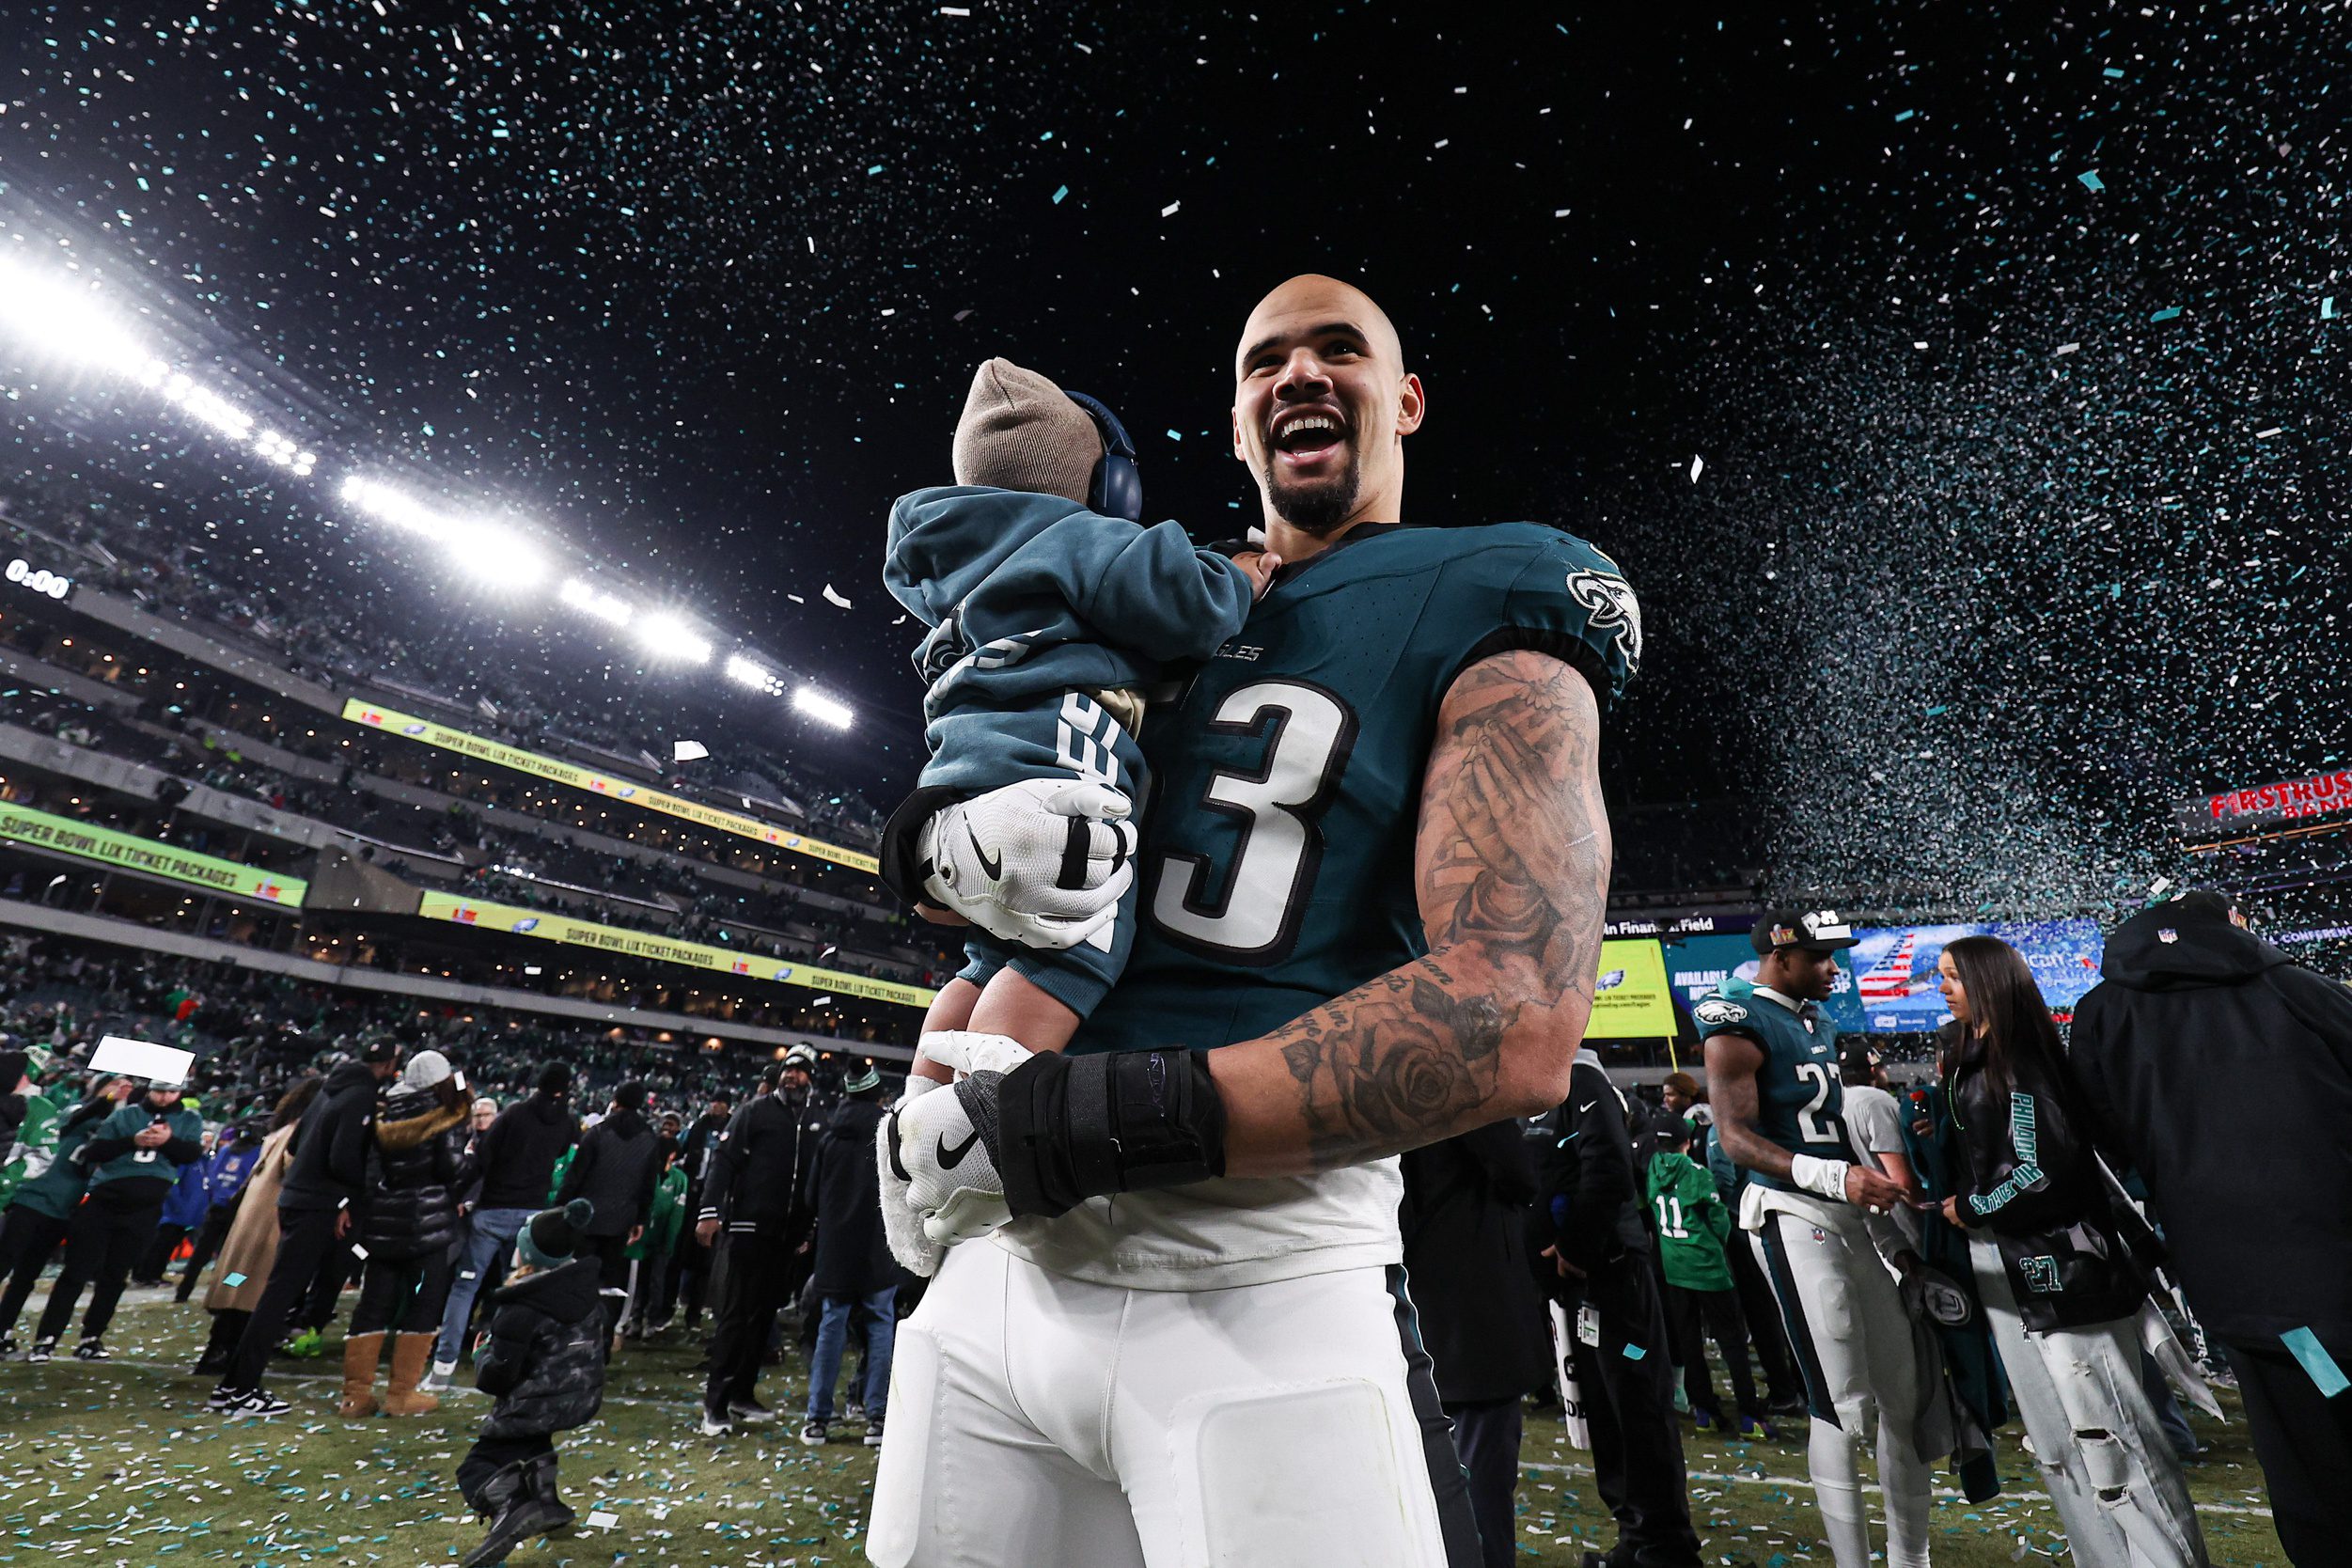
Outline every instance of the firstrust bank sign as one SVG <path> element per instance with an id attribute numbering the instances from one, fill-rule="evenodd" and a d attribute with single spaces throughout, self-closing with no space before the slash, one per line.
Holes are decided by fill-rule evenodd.
<path id="1" fill-rule="evenodd" d="M 2239 828 L 2256 828 L 2268 823 L 2343 816 L 2352 819 L 2352 769 L 2215 792 L 2182 805 L 2179 811 L 2185 830 L 2204 834 Z"/>

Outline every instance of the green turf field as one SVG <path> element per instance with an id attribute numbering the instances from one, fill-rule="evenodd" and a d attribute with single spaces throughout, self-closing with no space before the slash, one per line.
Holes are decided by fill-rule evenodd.
<path id="1" fill-rule="evenodd" d="M 275 1422 L 226 1423 L 201 1408 L 211 1381 L 187 1374 L 206 1322 L 200 1309 L 134 1291 L 116 1324 L 111 1362 L 0 1363 L 0 1565 L 81 1560 L 144 1568 L 206 1561 L 245 1565 L 453 1563 L 480 1535 L 449 1478 L 486 1403 L 473 1393 L 451 1395 L 433 1418 L 345 1421 L 335 1416 L 336 1362 L 282 1362 L 272 1386 L 297 1409 Z M 717 1440 L 694 1435 L 693 1348 L 661 1344 L 628 1351 L 616 1364 L 600 1420 L 559 1440 L 565 1497 L 583 1515 L 605 1510 L 616 1522 L 521 1549 L 509 1560 L 524 1568 L 553 1564 L 771 1568 L 856 1563 L 875 1459 L 853 1435 L 818 1450 L 796 1442 L 797 1421 Z M 1746 1445 L 1687 1436 L 1693 1508 L 1710 1563 L 1827 1564 L 1804 1476 L 1802 1437 Z M 1566 1447 L 1557 1421 L 1529 1420 L 1519 1553 L 1528 1564 L 1575 1563 L 1582 1547 L 1611 1539 L 1581 1455 Z M 2216 1565 L 2284 1568 L 2243 1428 L 2197 1421 L 2211 1454 L 2189 1471 Z M 1954 1497 L 1937 1504 L 1935 1561 L 1971 1568 L 2064 1556 L 2054 1512 L 2037 1497 L 1970 1508 Z M 782 1411 L 806 1391 L 798 1359 L 768 1373 L 762 1396 Z M 2012 1441 L 2003 1469 L 2021 1492 L 2039 1489 Z"/>

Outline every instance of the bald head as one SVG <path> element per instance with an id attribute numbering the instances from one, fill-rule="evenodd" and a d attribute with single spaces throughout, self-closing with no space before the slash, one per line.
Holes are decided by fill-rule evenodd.
<path id="1" fill-rule="evenodd" d="M 1364 291 L 1341 279 L 1310 274 L 1291 278 L 1267 294 L 1250 313 L 1236 349 L 1233 416 L 1234 455 L 1249 466 L 1258 482 L 1269 547 L 1290 561 L 1312 555 L 1359 523 L 1401 521 L 1403 439 L 1420 424 L 1425 403 L 1419 378 L 1405 369 L 1399 337 L 1386 313 Z"/>
<path id="2" fill-rule="evenodd" d="M 1327 321 L 1352 325 L 1365 338 L 1373 357 L 1401 376 L 1404 369 L 1401 341 L 1387 313 L 1367 294 L 1351 283 L 1324 274 L 1304 273 L 1280 283 L 1259 303 L 1245 324 L 1237 351 L 1237 372 L 1246 364 L 1252 351 L 1276 338 L 1283 328 L 1304 321 Z"/>

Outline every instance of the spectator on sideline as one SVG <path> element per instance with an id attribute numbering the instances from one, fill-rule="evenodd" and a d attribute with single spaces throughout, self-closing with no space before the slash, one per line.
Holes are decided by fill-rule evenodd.
<path id="1" fill-rule="evenodd" d="M 1400 1160 L 1404 1192 L 1399 1216 L 1405 1275 L 1443 1412 L 1451 1424 L 1455 1451 L 1465 1471 L 1485 1568 L 1506 1568 L 1515 1560 L 1515 1511 L 1524 1395 L 1549 1383 L 1552 1373 L 1544 1305 L 1527 1258 L 1528 1208 L 1537 1195 L 1533 1153 L 1518 1121 L 1506 1121 L 1405 1153 Z"/>
<path id="2" fill-rule="evenodd" d="M 2206 1559 L 2198 1521 L 2176 1459 L 2141 1386 L 2137 1318 L 2149 1292 L 2133 1232 L 2155 1244 L 2143 1221 L 2108 1180 L 2082 1117 L 2082 1095 L 2031 968 L 2017 949 L 1991 936 L 1967 936 L 1947 944 L 1938 962 L 1943 999 L 1963 1029 L 1944 1074 L 1956 1137 L 1949 1147 L 1944 1220 L 1968 1231 L 1971 1268 L 2006 1377 L 2077 1561 L 2142 1568 L 2203 1568 Z"/>
<path id="3" fill-rule="evenodd" d="M 131 1270 L 154 1235 L 165 1203 L 181 1171 L 201 1158 L 202 1118 L 182 1104 L 183 1084 L 174 1079 L 150 1080 L 143 1095 L 116 1108 L 72 1155 L 90 1169 L 86 1194 L 68 1227 L 64 1265 L 37 1327 L 27 1361 L 45 1362 L 70 1323 L 86 1283 L 93 1287 L 76 1358 L 108 1359 L 103 1338 Z"/>
<path id="4" fill-rule="evenodd" d="M 711 1247 L 725 1232 L 724 1280 L 702 1409 L 701 1431 L 706 1435 L 723 1435 L 738 1421 L 760 1425 L 775 1417 L 756 1397 L 757 1379 L 778 1310 L 793 1296 L 794 1255 L 806 1248 L 815 1215 L 808 1198 L 822 1126 L 808 1107 L 815 1053 L 804 1044 L 790 1049 L 776 1076 L 762 1079 L 762 1091 L 734 1115 L 713 1157 L 696 1229 L 697 1242 Z"/>
<path id="5" fill-rule="evenodd" d="M 1904 1110 L 1889 1088 L 1891 1081 L 1877 1052 L 1860 1039 L 1841 1042 L 1840 1074 L 1844 1089 L 1843 1114 L 1853 1150 L 1916 1198 L 1920 1184 L 1914 1176 L 1904 1138 Z M 1920 1222 L 1916 1214 L 1898 1208 L 1890 1215 L 1913 1251 L 1919 1249 Z"/>
<path id="6" fill-rule="evenodd" d="M 525 1538 L 563 1529 L 576 1516 L 558 1497 L 554 1434 L 584 1425 L 601 1409 L 604 1368 L 603 1314 L 599 1305 L 599 1269 L 591 1260 L 572 1255 L 580 1228 L 593 1218 L 588 1202 L 576 1199 L 562 1208 L 535 1213 L 516 1231 L 513 1266 L 505 1284 L 493 1294 L 486 1341 L 477 1361 L 477 1386 L 497 1401 L 456 1473 L 463 1497 L 490 1522 L 484 1541 L 463 1560 L 467 1565 L 496 1563 Z"/>
<path id="7" fill-rule="evenodd" d="M 1540 1160 L 1537 1225 L 1549 1241 L 1540 1253 L 1552 1261 L 1558 1297 L 1574 1325 L 1574 1356 L 1592 1435 L 1596 1490 L 1619 1523 L 1619 1541 L 1605 1560 L 1648 1568 L 1698 1568 L 1700 1544 L 1689 1517 L 1686 1465 L 1672 1406 L 1672 1371 L 1644 1214 L 1644 1189 L 1636 1174 L 1623 1099 L 1591 1051 L 1581 1050 L 1573 1068 L 1570 1097 L 1537 1123 L 1547 1136 Z"/>
<path id="8" fill-rule="evenodd" d="M 894 1340 L 899 1270 L 884 1233 L 874 1139 L 882 1116 L 880 1074 L 870 1061 L 853 1070 L 843 1085 L 844 1099 L 833 1111 L 818 1150 L 812 1196 L 817 1214 L 812 1287 L 823 1308 L 810 1366 L 810 1387 L 800 1441 L 813 1447 L 829 1440 L 837 1383 L 853 1311 L 861 1320 L 866 1344 L 863 1401 L 866 1417 L 865 1445 L 881 1446 Z"/>
<path id="9" fill-rule="evenodd" d="M 666 1324 L 672 1305 L 667 1294 L 676 1279 L 668 1265 L 683 1231 L 685 1173 L 678 1162 L 676 1139 L 666 1136 L 656 1142 L 656 1158 L 663 1170 L 655 1184 L 651 1208 L 642 1233 L 629 1253 L 635 1265 L 628 1336 L 643 1339 L 651 1326 Z M 665 1121 L 676 1122 L 674 1114 Z"/>
<path id="10" fill-rule="evenodd" d="M 203 1190 L 206 1201 L 204 1217 L 175 1294 L 175 1302 L 186 1302 L 192 1295 L 196 1281 L 226 1243 L 248 1183 L 260 1155 L 263 1139 L 252 1126 L 241 1123 L 224 1127 L 215 1140 L 214 1151 L 204 1166 Z"/>
<path id="11" fill-rule="evenodd" d="M 1646 1174 L 1646 1186 L 1666 1283 L 1666 1309 L 1681 1354 L 1685 1391 L 1698 1430 L 1733 1430 L 1715 1393 L 1705 1349 L 1705 1336 L 1712 1334 L 1723 1356 L 1735 1404 L 1739 1436 L 1778 1437 L 1757 1396 L 1747 1356 L 1747 1330 L 1734 1288 L 1727 1251 L 1734 1228 L 1730 1209 L 1709 1171 L 1687 1157 L 1693 1133 L 1688 1123 L 1673 1117 L 1654 1129 L 1657 1148 Z"/>
<path id="12" fill-rule="evenodd" d="M 438 1407 L 437 1398 L 418 1390 L 441 1320 L 451 1274 L 450 1251 L 459 1232 L 455 1192 L 462 1160 L 458 1130 L 472 1109 L 463 1083 L 440 1051 L 425 1050 L 410 1059 L 376 1122 L 368 1155 L 368 1184 L 360 1228 L 366 1255 L 359 1294 L 345 1338 L 340 1415 L 362 1419 L 378 1409 L 372 1384 L 388 1335 L 392 1341 L 391 1372 L 384 1410 L 395 1418 L 429 1414 Z"/>
<path id="13" fill-rule="evenodd" d="M 1712 1124 L 1712 1113 L 1706 1103 L 1703 1086 L 1693 1074 L 1683 1071 L 1670 1073 L 1661 1085 L 1661 1104 L 1666 1111 L 1684 1120 L 1695 1128 L 1703 1128 Z"/>
<path id="14" fill-rule="evenodd" d="M 323 1090 L 324 1079 L 311 1074 L 301 1078 L 279 1098 L 254 1166 L 238 1200 L 237 1214 L 220 1251 L 215 1280 L 209 1290 L 205 1307 L 212 1319 L 207 1345 L 191 1370 L 197 1374 L 217 1376 L 226 1372 L 273 1270 L 277 1242 L 277 1196 L 292 1155 L 292 1140 L 303 1116 Z"/>
<path id="15" fill-rule="evenodd" d="M 657 1152 L 658 1137 L 643 1117 L 645 1088 L 633 1080 L 615 1089 L 605 1116 L 585 1133 L 555 1200 L 557 1207 L 582 1198 L 591 1205 L 592 1216 L 582 1228 L 574 1256 L 595 1262 L 599 1271 L 610 1345 L 627 1310 L 631 1267 L 627 1250 L 642 1236 L 660 1173 Z"/>
<path id="16" fill-rule="evenodd" d="M 210 1207 L 205 1185 L 211 1159 L 220 1138 L 210 1132 L 200 1139 L 200 1157 L 179 1168 L 178 1177 L 165 1200 L 157 1226 L 133 1270 L 131 1283 L 143 1288 L 159 1286 L 180 1242 L 202 1222 Z"/>
<path id="17" fill-rule="evenodd" d="M 431 1375 L 421 1387 L 428 1391 L 446 1390 L 456 1372 L 478 1294 L 497 1262 L 512 1249 L 516 1233 L 527 1219 L 545 1206 L 557 1162 L 579 1138 L 578 1127 L 566 1104 L 572 1078 L 571 1067 L 552 1060 L 537 1070 L 533 1093 L 502 1110 L 487 1130 L 478 1134 L 471 1166 L 481 1184 L 444 1311 Z"/>
<path id="18" fill-rule="evenodd" d="M 212 1408 L 232 1417 L 274 1418 L 291 1407 L 261 1389 L 263 1372 L 288 1317 L 307 1294 L 333 1248 L 346 1241 L 353 1222 L 351 1206 L 363 1199 L 367 1169 L 367 1142 L 382 1082 L 398 1073 L 403 1047 L 384 1037 L 367 1043 L 358 1058 L 345 1061 L 329 1074 L 319 1095 L 295 1126 L 291 1155 L 277 1195 L 278 1239 L 267 1280 L 224 1376 L 208 1402 Z"/>
<path id="19" fill-rule="evenodd" d="M 2138 1169 L 2189 1304 L 2235 1371 L 2283 1550 L 2299 1568 L 2340 1562 L 2352 1528 L 2352 995 L 2252 934 L 2241 911 L 2222 894 L 2198 890 L 2127 918 L 2107 941 L 2100 982 L 2078 1005 L 2069 1060 L 2098 1141 Z"/>
<path id="20" fill-rule="evenodd" d="M 70 1219 L 81 1201 L 90 1171 L 72 1156 L 133 1091 L 133 1080 L 120 1076 L 105 1082 L 58 1120 L 47 1167 L 20 1183 L 0 1222 L 0 1272 L 8 1278 L 4 1294 L 0 1293 L 0 1355 L 15 1354 L 14 1326 L 41 1273 L 68 1230 Z"/>
<path id="21" fill-rule="evenodd" d="M 731 1118 L 733 1101 L 726 1094 L 712 1095 L 704 1112 L 686 1132 L 682 1143 L 680 1163 L 686 1176 L 684 1213 L 689 1217 L 699 1216 L 710 1160 Z M 683 1310 L 686 1330 L 693 1332 L 699 1325 L 711 1279 L 713 1253 L 705 1245 L 680 1245 L 672 1260 L 671 1300 Z M 656 1332 L 668 1325 L 671 1313 L 666 1309 L 653 1326 Z"/>

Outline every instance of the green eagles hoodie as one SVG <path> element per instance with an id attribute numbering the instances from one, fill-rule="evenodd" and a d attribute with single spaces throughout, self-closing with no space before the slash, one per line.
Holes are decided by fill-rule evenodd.
<path id="1" fill-rule="evenodd" d="M 58 1105 L 36 1089 L 25 1096 L 25 1114 L 9 1149 L 0 1152 L 0 1208 L 7 1206 L 22 1184 L 44 1173 L 55 1157 L 61 1110 Z"/>
<path id="2" fill-rule="evenodd" d="M 1733 1286 L 1725 1248 L 1733 1228 L 1732 1215 L 1708 1169 L 1680 1152 L 1660 1152 L 1653 1155 L 1647 1175 L 1647 1187 L 1663 1272 L 1669 1285 L 1698 1291 L 1724 1291 Z"/>
<path id="3" fill-rule="evenodd" d="M 72 1155 L 96 1132 L 116 1106 L 112 1101 L 102 1098 L 84 1102 L 60 1115 L 54 1126 L 55 1137 L 45 1169 L 28 1171 L 13 1194 L 9 1204 L 53 1218 L 66 1218 L 81 1201 L 90 1172 Z"/>
<path id="4" fill-rule="evenodd" d="M 632 1260 L 644 1260 L 651 1251 L 666 1254 L 676 1249 L 682 1224 L 686 1175 L 682 1166 L 673 1163 L 661 1178 L 656 1187 L 643 1235 L 626 1250 Z"/>
<path id="5" fill-rule="evenodd" d="M 89 1178 L 90 1188 L 123 1181 L 155 1182 L 165 1191 L 178 1180 L 180 1168 L 201 1158 L 202 1119 L 183 1104 L 175 1104 L 168 1111 L 157 1113 L 139 1096 L 118 1107 L 92 1132 L 83 1154 L 92 1168 Z M 138 1149 L 131 1140 L 155 1121 L 159 1114 L 166 1120 L 170 1140 L 151 1149 Z"/>

